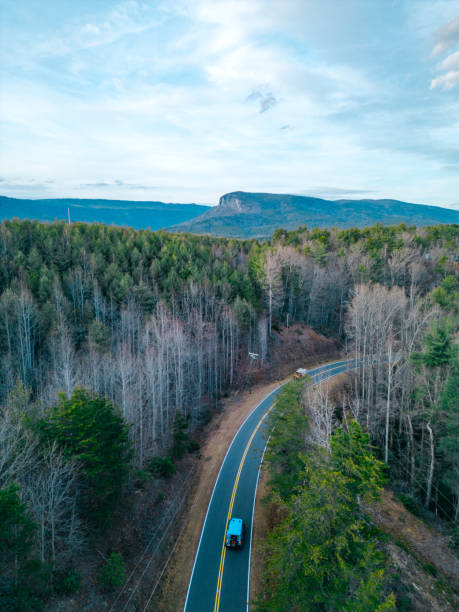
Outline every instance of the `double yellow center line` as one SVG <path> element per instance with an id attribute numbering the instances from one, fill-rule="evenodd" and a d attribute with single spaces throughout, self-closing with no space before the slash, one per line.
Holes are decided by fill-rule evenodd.
<path id="1" fill-rule="evenodd" d="M 236 492 L 237 492 L 238 484 L 241 473 L 247 454 L 254 437 L 264 420 L 272 409 L 274 404 L 265 412 L 265 413 L 258 423 L 251 436 L 247 444 L 241 459 L 238 469 L 233 488 L 226 520 L 223 541 L 218 577 L 216 594 L 214 606 L 214 612 L 218 612 L 220 603 L 220 598 L 226 550 L 225 542 L 228 525 L 232 513 Z"/>

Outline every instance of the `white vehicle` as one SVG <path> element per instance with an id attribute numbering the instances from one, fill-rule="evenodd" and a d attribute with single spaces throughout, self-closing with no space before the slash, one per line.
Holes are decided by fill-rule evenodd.
<path id="1" fill-rule="evenodd" d="M 298 379 L 303 377 L 307 374 L 307 370 L 304 368 L 300 368 L 296 370 L 293 377 Z"/>

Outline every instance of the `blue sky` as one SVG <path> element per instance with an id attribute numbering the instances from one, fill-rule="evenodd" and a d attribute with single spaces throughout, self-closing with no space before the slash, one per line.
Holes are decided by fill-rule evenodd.
<path id="1" fill-rule="evenodd" d="M 459 208 L 459 2 L 455 0 L 173 0 L 165 1 L 113 0 L 0 0 L 0 122 L 0 194 L 21 197 L 94 197 L 215 204 L 224 192 L 238 190 L 304 194 L 332 198 L 384 197 Z"/>

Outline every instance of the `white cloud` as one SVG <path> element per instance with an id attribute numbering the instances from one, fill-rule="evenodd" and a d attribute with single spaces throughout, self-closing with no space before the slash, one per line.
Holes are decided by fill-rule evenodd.
<path id="1" fill-rule="evenodd" d="M 449 90 L 453 89 L 457 85 L 459 85 L 459 70 L 455 71 L 450 71 L 438 77 L 434 78 L 431 82 L 431 90 L 437 87 L 441 87 L 445 90 Z"/>
<path id="2" fill-rule="evenodd" d="M 418 69 L 419 54 L 400 56 L 413 45 L 395 19 L 382 24 L 371 12 L 378 3 L 302 0 L 180 0 L 159 2 L 119 2 L 82 0 L 72 4 L 72 15 L 58 23 L 45 42 L 15 46 L 27 60 L 27 70 L 16 68 L 14 45 L 9 53 L 12 68 L 3 86 L 2 131 L 5 147 L 2 171 L 9 180 L 25 167 L 38 186 L 51 176 L 57 180 L 46 191 L 58 195 L 122 197 L 176 201 L 217 202 L 220 193 L 237 189 L 264 191 L 297 192 L 309 185 L 351 185 L 359 192 L 416 201 L 435 201 L 459 190 L 459 183 L 450 171 L 448 179 L 439 181 L 435 170 L 441 147 L 453 149 L 458 126 L 451 130 L 452 145 L 443 133 L 431 129 L 438 119 L 447 132 L 447 116 L 457 116 L 456 107 L 442 111 L 429 106 L 433 93 L 426 103 L 399 78 Z M 456 70 L 454 50 L 439 63 L 439 79 Z M 423 45 L 429 45 L 432 22 L 427 19 Z M 429 75 L 425 71 L 419 79 L 422 97 Z M 386 42 L 392 36 L 390 54 Z M 382 15 L 391 15 L 393 5 Z"/>
<path id="3" fill-rule="evenodd" d="M 96 35 L 100 34 L 100 28 L 94 24 L 90 24 L 88 23 L 81 29 L 81 33 L 84 35 L 88 34 L 89 35 Z"/>
<path id="4" fill-rule="evenodd" d="M 79 24 L 75 23 L 69 24 L 55 37 L 49 38 L 40 45 L 38 51 L 39 55 L 50 56 L 72 53 L 80 49 L 87 49 L 112 43 L 127 35 L 137 34 L 149 29 L 160 23 L 157 16 L 153 17 L 153 11 L 148 5 L 132 0 L 127 0 L 113 6 L 105 15 L 99 17 L 96 23 L 87 22 Z"/>
<path id="5" fill-rule="evenodd" d="M 459 41 L 459 14 L 458 14 L 436 31 L 435 38 L 436 43 L 433 52 L 434 56 L 438 55 L 447 51 L 452 47 L 457 45 Z"/>
<path id="6" fill-rule="evenodd" d="M 459 84 L 459 51 L 456 51 L 446 56 L 437 66 L 437 70 L 446 72 L 432 79 L 430 87 L 432 89 L 439 87 L 445 90 L 450 90 Z M 437 56 L 450 50 L 459 44 L 459 14 L 438 29 L 435 35 L 436 44 L 433 50 L 433 55 Z"/>
<path id="7" fill-rule="evenodd" d="M 459 70 L 459 50 L 445 58 L 438 66 L 439 69 L 444 70 Z M 459 45 L 459 40 L 458 43 Z"/>

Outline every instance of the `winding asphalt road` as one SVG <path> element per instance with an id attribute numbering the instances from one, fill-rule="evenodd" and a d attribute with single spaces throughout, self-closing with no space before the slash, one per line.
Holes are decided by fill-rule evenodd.
<path id="1" fill-rule="evenodd" d="M 251 538 L 254 505 L 260 467 L 269 425 L 267 417 L 280 390 L 281 386 L 268 395 L 252 412 L 241 426 L 233 440 L 222 463 L 209 504 L 196 554 L 185 603 L 184 612 L 247 612 L 249 608 L 249 593 Z M 231 516 L 242 518 L 246 526 L 245 546 L 240 550 L 227 550 L 224 545 L 227 524 Z M 357 367 L 356 360 L 343 360 L 308 370 L 308 375 L 316 383 Z"/>

